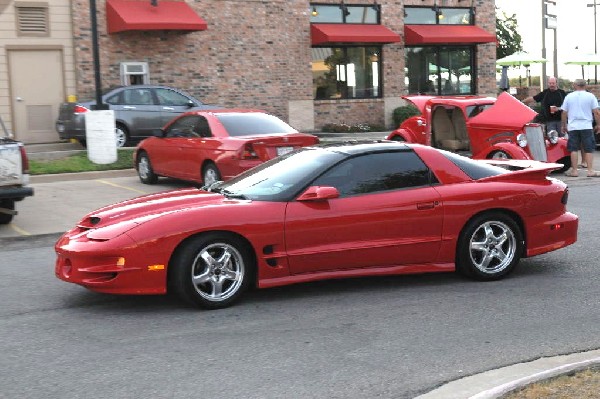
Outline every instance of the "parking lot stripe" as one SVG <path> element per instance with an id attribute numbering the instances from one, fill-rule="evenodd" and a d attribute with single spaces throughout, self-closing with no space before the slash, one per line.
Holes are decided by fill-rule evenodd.
<path id="1" fill-rule="evenodd" d="M 15 231 L 19 234 L 25 236 L 29 236 L 32 234 L 28 232 L 27 231 L 20 228 L 14 224 L 12 223 L 10 223 L 9 226 Z"/>
<path id="2" fill-rule="evenodd" d="M 104 180 L 100 179 L 96 179 L 96 181 L 109 185 L 116 187 L 121 188 L 132 191 L 137 193 L 144 194 L 148 194 L 148 193 L 137 189 L 117 184 Z"/>

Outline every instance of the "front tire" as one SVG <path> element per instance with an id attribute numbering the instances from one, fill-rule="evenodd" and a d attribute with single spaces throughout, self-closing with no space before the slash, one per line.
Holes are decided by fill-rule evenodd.
<path id="1" fill-rule="evenodd" d="M 524 245 L 522 233 L 516 222 L 505 214 L 494 212 L 478 216 L 469 222 L 460 235 L 457 247 L 456 267 L 458 272 L 474 279 L 483 281 L 498 280 L 511 272 L 519 261 L 523 251 Z"/>
<path id="2" fill-rule="evenodd" d="M 505 160 L 512 159 L 512 158 L 509 154 L 504 151 L 493 151 L 488 157 L 488 159 Z"/>
<path id="3" fill-rule="evenodd" d="M 142 152 L 138 157 L 137 162 L 137 166 L 136 168 L 141 182 L 145 184 L 155 184 L 158 180 L 158 176 L 154 172 L 148 155 L 146 152 Z"/>
<path id="4" fill-rule="evenodd" d="M 404 137 L 397 135 L 396 135 L 391 138 L 392 141 L 401 142 L 406 142 L 406 139 L 405 141 Z"/>
<path id="5" fill-rule="evenodd" d="M 192 238 L 183 244 L 174 257 L 170 266 L 169 278 L 171 286 L 180 298 L 198 307 L 206 309 L 215 309 L 228 307 L 242 296 L 251 283 L 255 267 L 249 247 L 240 238 L 224 233 L 211 233 Z"/>
<path id="6" fill-rule="evenodd" d="M 5 200 L 0 200 L 0 208 L 5 208 L 9 210 L 14 210 L 15 208 L 15 201 L 10 199 L 3 199 Z M 13 215 L 12 214 L 0 213 L 0 225 L 3 224 L 8 224 L 12 221 L 13 217 Z"/>

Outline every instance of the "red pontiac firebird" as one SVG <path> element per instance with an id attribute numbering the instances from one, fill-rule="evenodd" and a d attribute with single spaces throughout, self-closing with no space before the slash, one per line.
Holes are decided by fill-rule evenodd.
<path id="1" fill-rule="evenodd" d="M 147 138 L 138 144 L 134 158 L 134 164 L 142 183 L 155 184 L 159 176 L 163 176 L 201 183 L 208 186 L 220 180 L 226 180 L 265 161 L 300 147 L 317 144 L 319 140 L 316 136 L 299 132 L 277 117 L 257 110 L 225 109 L 217 110 L 192 111 L 175 118 L 153 137 Z"/>
<path id="2" fill-rule="evenodd" d="M 386 138 L 391 140 L 430 145 L 437 148 L 458 152 L 476 159 L 534 159 L 540 161 L 561 163 L 565 171 L 570 165 L 570 154 L 566 147 L 567 140 L 554 131 L 545 132 L 542 124 L 532 122 L 537 113 L 509 94 L 502 93 L 496 98 L 473 96 L 407 96 L 403 98 L 414 104 L 422 114 L 407 119 Z"/>
<path id="3" fill-rule="evenodd" d="M 89 214 L 56 242 L 56 276 L 65 281 L 78 284 L 97 292 L 119 294 L 163 294 L 171 290 L 190 303 L 203 308 L 219 308 L 231 305 L 250 285 L 264 288 L 325 279 L 380 275 L 456 271 L 478 280 L 495 280 L 503 277 L 513 270 L 521 257 L 529 257 L 566 247 L 577 240 L 578 217 L 567 211 L 568 189 L 564 183 L 547 175 L 561 165 L 530 160 L 474 160 L 454 153 L 420 145 L 384 141 L 305 147 L 266 162 L 226 182 L 215 183 L 206 191 L 194 188 L 149 195 L 107 206 Z"/>

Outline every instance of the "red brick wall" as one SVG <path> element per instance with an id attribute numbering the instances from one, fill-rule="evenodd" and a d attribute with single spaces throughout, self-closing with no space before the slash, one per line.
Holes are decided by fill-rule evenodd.
<path id="1" fill-rule="evenodd" d="M 209 24 L 206 31 L 188 33 L 159 31 L 125 32 L 108 35 L 106 30 L 105 0 L 98 0 L 98 26 L 102 83 L 103 89 L 120 84 L 119 62 L 143 61 L 149 64 L 151 83 L 168 85 L 184 89 L 206 102 L 231 107 L 248 107 L 264 109 L 288 120 L 288 100 L 312 100 L 312 87 L 309 0 L 205 0 L 187 3 Z M 384 123 L 384 104 L 382 99 L 369 100 L 315 101 L 315 125 L 317 129 L 326 123 Z M 77 91 L 80 98 L 94 98 L 94 88 L 91 34 L 89 18 L 89 4 L 87 0 L 73 0 L 73 14 L 77 72 Z M 404 45 L 400 44 L 383 45 L 383 89 L 385 97 L 398 97 L 406 93 L 404 86 Z M 488 95 L 496 92 L 495 69 L 495 44 L 478 45 L 478 89 L 480 93 Z M 403 5 L 433 5 L 433 0 L 379 0 L 382 10 L 382 24 L 403 36 Z M 494 1 L 475 0 L 477 24 L 490 32 L 495 32 Z M 468 1 L 448 0 L 439 3 L 445 6 L 465 6 Z M 345 0 L 346 4 L 367 4 L 367 0 Z"/>

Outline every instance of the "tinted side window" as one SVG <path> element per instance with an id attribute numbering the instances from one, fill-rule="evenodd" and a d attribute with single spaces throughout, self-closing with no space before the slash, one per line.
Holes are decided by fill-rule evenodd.
<path id="1" fill-rule="evenodd" d="M 212 135 L 209 124 L 206 118 L 204 117 L 198 117 L 198 120 L 196 125 L 195 132 L 201 137 L 212 137 Z"/>
<path id="2" fill-rule="evenodd" d="M 155 89 L 156 94 L 160 105 L 182 106 L 186 106 L 191 100 L 187 97 L 183 95 L 172 90 L 166 89 Z"/>
<path id="3" fill-rule="evenodd" d="M 456 165 L 472 179 L 477 180 L 482 178 L 494 176 L 510 172 L 505 169 L 478 161 L 453 153 L 445 151 L 442 151 L 445 156 Z"/>
<path id="4" fill-rule="evenodd" d="M 392 152 L 369 154 L 351 158 L 337 165 L 316 180 L 313 185 L 333 186 L 339 189 L 341 197 L 363 194 L 430 185 L 437 182 L 426 165 L 413 151 L 403 151 L 401 152 Z"/>
<path id="5" fill-rule="evenodd" d="M 187 138 L 194 137 L 199 137 L 199 135 L 196 131 L 196 127 L 200 118 L 200 117 L 193 115 L 185 116 L 180 118 L 171 124 L 167 129 L 165 133 L 165 137 L 183 137 Z"/>

